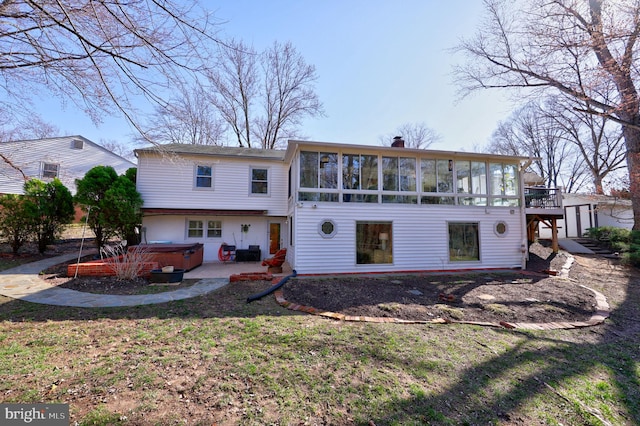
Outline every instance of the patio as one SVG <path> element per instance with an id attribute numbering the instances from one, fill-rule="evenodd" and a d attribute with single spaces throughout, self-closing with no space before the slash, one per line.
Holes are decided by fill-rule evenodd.
<path id="1" fill-rule="evenodd" d="M 228 278 L 232 275 L 245 273 L 258 272 L 267 272 L 267 266 L 262 266 L 260 261 L 257 262 L 208 262 L 201 265 L 188 272 L 184 272 L 184 278 L 187 279 L 212 278 Z M 282 265 L 283 273 L 273 274 L 274 277 L 286 276 L 292 273 L 291 266 L 286 262 Z"/>

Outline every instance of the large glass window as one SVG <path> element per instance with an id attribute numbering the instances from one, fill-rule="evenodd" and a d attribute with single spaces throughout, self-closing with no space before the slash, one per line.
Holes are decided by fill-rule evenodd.
<path id="1" fill-rule="evenodd" d="M 196 188 L 212 188 L 212 167 L 205 165 L 196 165 Z"/>
<path id="2" fill-rule="evenodd" d="M 392 226 L 392 222 L 356 222 L 356 264 L 387 264 L 393 262 L 393 249 Z"/>
<path id="3" fill-rule="evenodd" d="M 378 157 L 373 155 L 347 154 L 343 154 L 343 189 L 366 190 L 378 190 Z"/>
<path id="4" fill-rule="evenodd" d="M 421 159 L 422 192 L 441 193 L 453 193 L 453 160 L 433 159 Z M 421 196 L 421 204 L 454 204 L 454 197 L 449 197 Z"/>
<path id="5" fill-rule="evenodd" d="M 382 157 L 383 183 L 383 190 L 388 191 L 416 191 L 416 158 L 408 158 Z"/>
<path id="6" fill-rule="evenodd" d="M 337 190 L 334 192 L 310 191 L 302 191 L 298 193 L 298 201 L 329 201 L 336 202 L 340 199 L 337 192 L 338 184 L 338 154 L 325 152 L 309 152 L 303 151 L 300 155 L 300 188 L 321 189 Z"/>
<path id="7" fill-rule="evenodd" d="M 517 167 L 515 164 L 489 163 L 490 185 L 490 193 L 493 197 L 491 203 L 493 205 L 517 206 L 519 204 L 518 195 Z"/>
<path id="8" fill-rule="evenodd" d="M 251 194 L 268 194 L 268 169 L 264 168 L 251 168 Z"/>
<path id="9" fill-rule="evenodd" d="M 450 261 L 476 261 L 480 260 L 479 253 L 479 224 L 474 222 L 464 223 L 452 223 L 454 222 L 448 224 L 449 248 L 449 257 Z"/>

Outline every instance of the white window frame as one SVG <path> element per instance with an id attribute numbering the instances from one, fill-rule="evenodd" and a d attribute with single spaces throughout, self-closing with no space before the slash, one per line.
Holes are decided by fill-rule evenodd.
<path id="1" fill-rule="evenodd" d="M 195 219 L 187 218 L 186 223 L 186 238 L 191 239 L 200 239 L 204 238 L 204 230 L 205 220 L 203 219 Z M 194 231 L 198 231 L 199 230 L 201 235 L 197 236 L 190 235 L 192 230 Z M 191 227 L 192 222 L 194 223 L 199 222 L 201 226 L 197 227 L 198 226 Z"/>
<path id="2" fill-rule="evenodd" d="M 251 166 L 249 170 L 249 196 L 270 196 L 270 173 L 271 171 L 269 167 L 261 166 Z M 266 170 L 266 181 L 258 180 L 254 180 L 253 171 L 256 170 Z M 266 192 L 262 193 L 263 192 L 253 192 L 253 186 L 254 182 L 258 183 L 262 183 L 262 182 L 266 183 Z"/>
<path id="3" fill-rule="evenodd" d="M 213 219 L 207 219 L 206 221 L 207 225 L 206 230 L 206 236 L 208 239 L 215 238 L 222 238 L 222 222 L 221 220 Z M 219 233 L 219 235 L 211 235 L 212 231 L 217 234 Z M 218 226 L 211 226 L 212 223 L 214 223 Z"/>
<path id="4" fill-rule="evenodd" d="M 194 182 L 193 180 L 194 189 L 199 190 L 214 190 L 214 166 L 210 164 L 199 163 L 194 165 Z M 208 177 L 210 180 L 210 186 L 198 186 L 198 178 L 205 178 Z M 207 175 L 199 175 L 198 173 L 200 167 L 207 167 L 211 169 L 211 174 L 207 176 Z"/>
<path id="5" fill-rule="evenodd" d="M 44 179 L 53 179 L 59 177 L 60 168 L 60 164 L 56 163 L 41 162 L 41 178 Z M 48 166 L 50 168 L 55 167 L 55 173 L 52 175 L 47 175 L 51 172 L 47 170 Z"/>

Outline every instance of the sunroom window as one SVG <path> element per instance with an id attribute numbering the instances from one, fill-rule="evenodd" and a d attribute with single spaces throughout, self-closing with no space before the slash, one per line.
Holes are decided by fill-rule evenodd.
<path id="1" fill-rule="evenodd" d="M 302 151 L 300 154 L 300 187 L 302 190 L 298 195 L 298 201 L 338 201 L 338 154 L 327 152 L 316 152 Z M 312 192 L 308 189 L 314 189 Z"/>
<path id="2" fill-rule="evenodd" d="M 342 159 L 343 190 L 343 202 L 369 202 L 378 203 L 378 157 L 375 155 L 343 154 Z M 358 193 L 358 191 L 371 191 L 366 194 L 362 193 Z"/>
<path id="3" fill-rule="evenodd" d="M 453 160 L 437 159 L 421 159 L 422 192 L 427 193 L 450 194 L 452 196 L 438 195 L 425 195 L 421 197 L 421 204 L 455 204 L 455 199 L 453 196 Z"/>
<path id="4" fill-rule="evenodd" d="M 517 166 L 514 164 L 490 163 L 489 166 L 491 205 L 498 206 L 519 206 L 517 171 Z"/>

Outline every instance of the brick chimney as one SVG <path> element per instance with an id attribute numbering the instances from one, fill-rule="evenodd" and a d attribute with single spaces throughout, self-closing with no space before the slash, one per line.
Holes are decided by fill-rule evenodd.
<path id="1" fill-rule="evenodd" d="M 394 147 L 399 148 L 404 148 L 404 138 L 403 140 L 401 136 L 395 136 L 393 139 L 392 145 L 390 146 Z"/>

